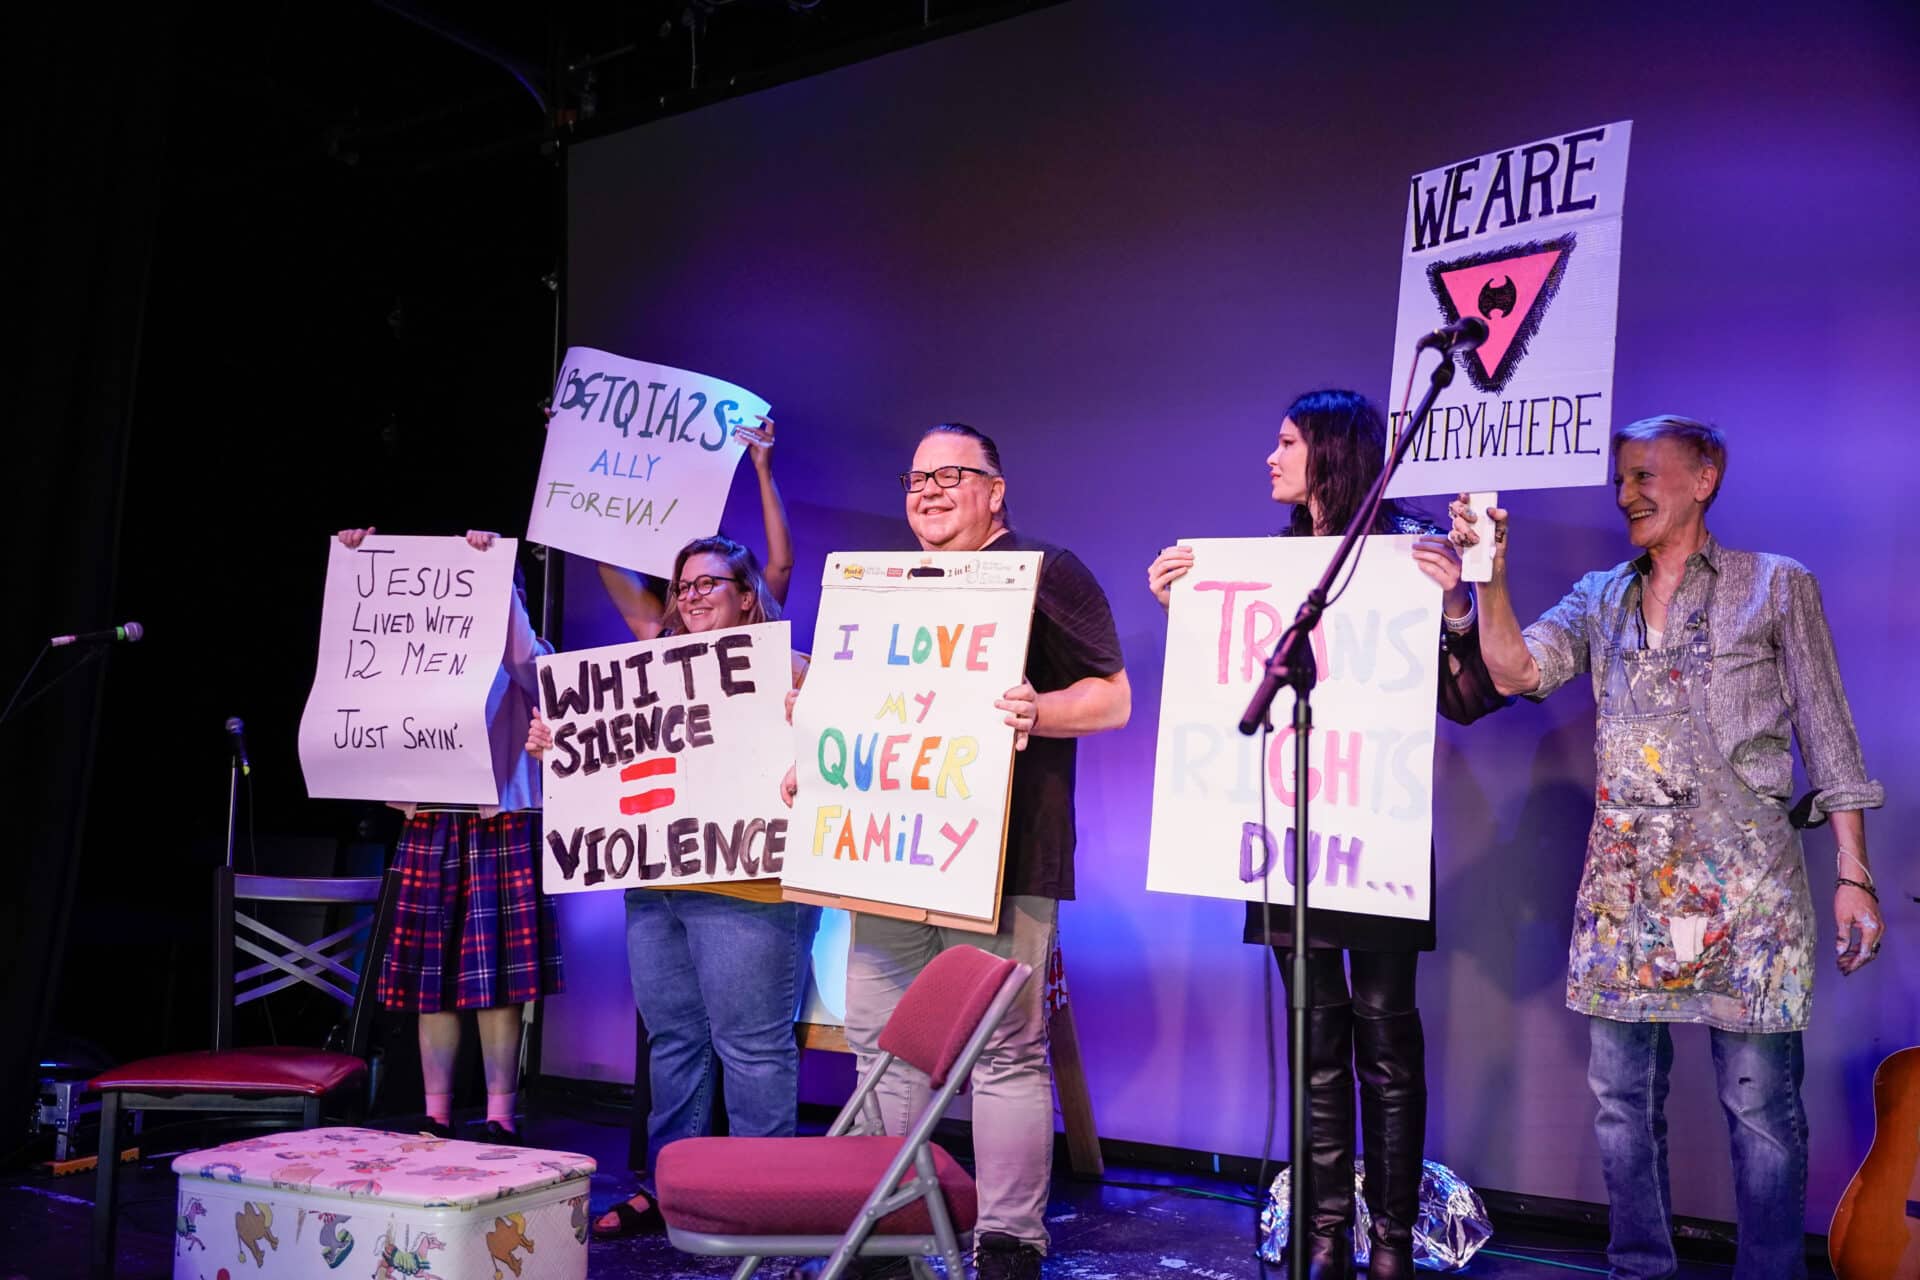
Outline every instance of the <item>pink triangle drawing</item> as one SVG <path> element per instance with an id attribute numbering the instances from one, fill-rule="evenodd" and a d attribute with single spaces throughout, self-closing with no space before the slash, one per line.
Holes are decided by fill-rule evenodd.
<path id="1" fill-rule="evenodd" d="M 1545 285 L 1563 255 L 1563 248 L 1554 248 L 1440 270 L 1438 276 L 1458 316 L 1478 316 L 1488 324 L 1489 338 L 1474 352 L 1485 378 L 1493 380 L 1521 328 L 1533 328 L 1528 322 Z"/>

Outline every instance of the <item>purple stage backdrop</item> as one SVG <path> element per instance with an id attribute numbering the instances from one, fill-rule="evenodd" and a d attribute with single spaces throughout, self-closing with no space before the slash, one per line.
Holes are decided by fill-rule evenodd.
<path id="1" fill-rule="evenodd" d="M 1616 421 L 1672 410 L 1720 421 L 1733 440 L 1727 488 L 1712 517 L 1723 541 L 1797 556 L 1820 576 L 1869 763 L 1891 800 L 1869 823 L 1891 931 L 1880 961 L 1850 981 L 1820 973 L 1805 1085 L 1814 1142 L 1808 1227 L 1819 1232 L 1873 1132 L 1869 1077 L 1880 1056 L 1920 1038 L 1920 918 L 1904 832 L 1919 819 L 1920 690 L 1900 654 L 1920 629 L 1915 541 L 1895 524 L 1920 388 L 1920 329 L 1908 252 L 1920 199 L 1920 100 L 1913 19 L 1896 7 L 1843 3 L 1693 15 L 1680 5 L 1536 6 L 1392 23 L 1290 5 L 1135 1 L 1062 6 L 580 146 L 571 159 L 569 340 L 729 378 L 769 398 L 781 428 L 777 470 L 796 525 L 795 636 L 811 636 L 824 554 L 902 543 L 901 471 L 924 424 L 960 417 L 999 438 L 1018 524 L 1077 550 L 1112 597 L 1136 695 L 1132 726 L 1081 746 L 1079 900 L 1062 911 L 1062 935 L 1102 1135 L 1228 1153 L 1258 1153 L 1267 1104 L 1260 951 L 1239 944 L 1240 907 L 1143 890 L 1163 621 L 1143 582 L 1154 552 L 1179 536 L 1262 534 L 1278 527 L 1262 462 L 1291 396 L 1330 383 L 1386 397 L 1407 176 L 1497 146 L 1618 119 L 1634 120 L 1621 292 Z M 1603 1201 L 1584 1074 L 1586 1022 L 1562 1007 L 1566 940 L 1590 807 L 1592 700 L 1572 686 L 1543 707 L 1520 705 L 1471 730 L 1440 727 L 1436 816 L 1441 947 L 1420 973 L 1434 1091 L 1429 1151 L 1484 1187 Z M 627 1079 L 632 1025 L 616 894 L 567 900 L 570 992 L 549 1009 L 544 1065 L 558 1075 Z M 1529 617 L 1626 545 L 1609 491 L 1514 494 L 1517 597 Z M 1670 1114 L 1676 1212 L 1730 1220 L 1730 1171 L 1704 1034 L 1684 1028 Z M 595 577 L 574 567 L 565 638 L 575 648 L 622 636 Z M 1831 837 L 1808 841 L 1824 940 L 1830 941 Z M 727 517 L 729 532 L 764 545 L 745 467 Z"/>

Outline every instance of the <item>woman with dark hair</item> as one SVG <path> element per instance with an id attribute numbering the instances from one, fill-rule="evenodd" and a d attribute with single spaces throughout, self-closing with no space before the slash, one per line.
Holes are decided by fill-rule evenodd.
<path id="1" fill-rule="evenodd" d="M 1416 1001 L 1416 957 L 1435 948 L 1434 919 L 1400 919 L 1315 908 L 1309 941 L 1309 1098 L 1311 1138 L 1309 1247 L 1313 1280 L 1352 1275 L 1354 1091 L 1358 1074 L 1368 1209 L 1372 1213 L 1369 1275 L 1375 1280 L 1412 1276 L 1412 1229 L 1417 1218 L 1426 1108 L 1423 1031 Z M 1293 504 L 1283 537 L 1343 534 L 1383 466 L 1387 430 L 1378 408 L 1355 392 L 1326 389 L 1301 396 L 1288 408 L 1267 464 L 1273 500 Z M 1370 532 L 1416 536 L 1413 558 L 1443 589 L 1443 662 L 1438 694 L 1440 713 L 1462 724 L 1503 704 L 1478 656 L 1474 597 L 1461 581 L 1458 555 L 1438 527 L 1395 502 L 1382 502 Z M 1248 903 L 1245 940 L 1273 947 L 1283 978 L 1290 983 L 1291 913 L 1275 912 L 1270 933 L 1261 904 Z M 1149 567 L 1149 589 L 1166 608 L 1171 584 L 1194 565 L 1191 547 L 1165 548 Z"/>
<path id="2" fill-rule="evenodd" d="M 818 909 L 782 901 L 777 878 L 668 888 L 631 888 L 625 891 L 626 938 L 633 995 L 648 1037 L 650 1081 L 649 1149 L 654 1159 L 666 1144 L 710 1131 L 715 1058 L 724 1070 L 728 1129 L 735 1136 L 792 1136 L 796 1125 L 798 1052 L 792 1026 L 804 988 Z M 722 535 L 694 540 L 678 552 L 658 635 L 701 634 L 778 620 L 781 612 L 751 550 Z M 645 1189 L 596 1220 L 593 1231 L 603 1239 L 663 1228 L 658 1207 Z M 529 732 L 528 751 L 538 757 L 552 744 L 551 728 L 537 715 Z M 806 673 L 807 658 L 795 652 L 791 675 L 796 689 Z"/>

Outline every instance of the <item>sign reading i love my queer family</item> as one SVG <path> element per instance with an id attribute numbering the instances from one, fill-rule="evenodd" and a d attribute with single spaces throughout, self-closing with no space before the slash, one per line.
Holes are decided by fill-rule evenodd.
<path id="1" fill-rule="evenodd" d="M 1329 560 L 1334 538 L 1183 540 L 1196 551 L 1194 566 L 1172 589 L 1154 780 L 1147 888 L 1167 892 L 1291 904 L 1294 782 L 1292 694 L 1284 689 L 1271 708 L 1273 724 L 1288 726 L 1264 738 L 1239 734 L 1236 726 L 1263 671 L 1264 660 Z M 1310 905 L 1365 914 L 1424 919 L 1430 899 L 1431 794 L 1440 611 L 1439 588 L 1419 570 L 1410 553 L 1412 537 L 1370 538 L 1352 582 L 1330 608 L 1312 639 L 1318 671 L 1308 780 Z M 1266 791 L 1266 826 L 1261 823 L 1261 789 Z"/>
<path id="2" fill-rule="evenodd" d="M 494 805 L 500 797 L 488 732 L 489 697 L 504 654 L 517 542 L 500 538 L 486 551 L 476 551 L 461 537 L 368 537 L 355 550 L 331 540 L 316 674 L 299 731 L 299 752 L 310 797 Z"/>
<path id="3" fill-rule="evenodd" d="M 1022 680 L 1041 554 L 991 550 L 969 553 L 842 553 L 827 559 L 812 666 L 794 712 L 797 774 L 796 837 L 783 882 L 788 897 L 991 932 L 997 925 L 1014 736 L 994 702 Z"/>
<path id="4" fill-rule="evenodd" d="M 542 762 L 545 815 L 543 886 L 549 893 L 707 883 L 780 876 L 788 850 L 788 812 L 780 796 L 780 784 L 794 757 L 784 701 L 792 679 L 789 623 L 783 621 L 556 654 L 539 659 L 540 708 L 555 737 Z"/>
<path id="5" fill-rule="evenodd" d="M 1469 387 L 1456 382 L 1429 416 L 1387 491 L 1390 496 L 1602 484 L 1607 478 L 1622 220 L 1631 123 L 1616 122 L 1469 159 L 1412 177 L 1405 236 L 1391 389 L 1396 398 L 1405 387 L 1419 336 L 1468 316 L 1487 325 L 1488 340 L 1457 359 Z"/>
<path id="6" fill-rule="evenodd" d="M 716 533 L 735 468 L 745 448 L 732 431 L 769 412 L 768 402 L 737 386 L 696 373 L 627 359 L 591 348 L 569 348 L 555 386 L 553 408 L 528 531 L 529 539 L 661 577 L 670 576 L 675 553 L 684 543 Z"/>

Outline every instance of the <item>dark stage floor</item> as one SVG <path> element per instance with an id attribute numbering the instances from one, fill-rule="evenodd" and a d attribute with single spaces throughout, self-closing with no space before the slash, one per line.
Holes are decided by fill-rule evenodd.
<path id="1" fill-rule="evenodd" d="M 1249 1248 L 1253 1209 L 1234 1201 L 1249 1194 L 1244 1186 L 1151 1170 L 1110 1168 L 1105 1185 L 1057 1176 L 1048 1217 L 1054 1247 L 1044 1273 L 1058 1280 L 1242 1280 L 1260 1275 Z M 38 1173 L 0 1179 L 0 1276 L 10 1280 L 64 1280 L 85 1275 L 93 1185 L 92 1176 L 60 1178 Z M 123 1171 L 123 1217 L 119 1237 L 120 1276 L 128 1280 L 150 1280 L 171 1275 L 174 1186 L 164 1158 Z M 524 1127 L 534 1144 L 591 1153 L 604 1171 L 593 1180 L 596 1209 L 633 1190 L 635 1179 L 624 1167 L 627 1138 L 625 1114 L 558 1100 L 538 1106 Z M 1462 1274 L 1487 1280 L 1563 1280 L 1574 1275 L 1605 1275 L 1605 1260 L 1592 1238 L 1559 1236 L 1537 1228 L 1505 1228 Z M 631 1277 L 723 1277 L 731 1274 L 732 1260 L 694 1258 L 676 1252 L 662 1236 L 592 1245 L 591 1275 L 598 1280 L 626 1280 Z M 1730 1275 L 1729 1265 L 1690 1261 L 1678 1273 L 1687 1280 Z M 785 1267 L 769 1264 L 760 1274 L 779 1278 Z"/>

